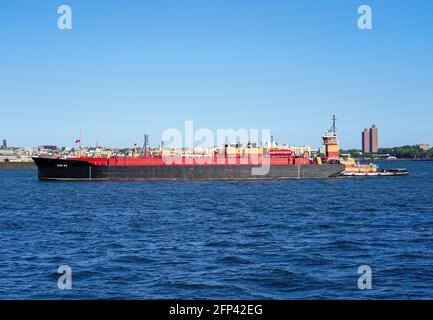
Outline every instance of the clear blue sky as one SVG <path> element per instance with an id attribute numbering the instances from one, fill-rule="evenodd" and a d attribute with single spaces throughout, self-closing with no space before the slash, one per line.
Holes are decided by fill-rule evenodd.
<path id="1" fill-rule="evenodd" d="M 141 144 L 144 131 L 150 133 L 152 145 L 157 145 L 163 130 L 169 128 L 183 128 L 184 120 L 193 120 L 196 128 L 270 128 L 277 141 L 290 144 L 319 146 L 321 133 L 330 126 L 330 116 L 337 113 L 341 147 L 360 147 L 362 128 L 375 124 L 380 128 L 380 146 L 426 143 L 433 144 L 433 1 L 364 0 L 360 1 L 266 0 L 221 0 L 71 1 L 42 1 L 0 0 L 0 138 L 7 138 L 11 145 L 57 144 L 73 146 L 79 130 L 83 129 L 83 144 L 94 145 L 98 139 L 101 145 L 128 146 L 135 142 Z M 73 30 L 62 31 L 57 28 L 57 7 L 62 4 L 71 5 L 73 13 Z M 373 31 L 357 29 L 357 7 L 362 4 L 371 5 L 373 12 Z"/>

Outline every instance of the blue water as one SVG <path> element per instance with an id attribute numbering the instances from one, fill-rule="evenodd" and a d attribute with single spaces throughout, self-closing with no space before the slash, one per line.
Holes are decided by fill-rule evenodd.
<path id="1" fill-rule="evenodd" d="M 132 299 L 212 299 L 216 298 L 237 299 L 306 299 L 337 298 L 370 299 L 433 298 L 433 162 L 387 162 L 381 166 L 408 167 L 412 174 L 407 177 L 361 178 L 251 182 L 117 182 L 110 183 L 84 182 L 38 182 L 33 171 L 0 171 L 0 299 L 100 299 L 109 298 Z M 358 268 L 361 264 L 372 267 L 372 290 L 358 290 Z M 57 268 L 65 264 L 72 268 L 72 290 L 59 290 Z"/>

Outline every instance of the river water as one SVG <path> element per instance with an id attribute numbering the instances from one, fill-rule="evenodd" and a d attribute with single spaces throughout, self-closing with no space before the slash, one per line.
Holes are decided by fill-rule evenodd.
<path id="1" fill-rule="evenodd" d="M 381 167 L 407 167 L 412 174 L 406 177 L 346 178 L 316 180 L 200 182 L 38 182 L 35 171 L 0 171 L 0 299 L 215 299 L 325 299 L 372 299 L 433 298 L 433 162 L 399 162 L 382 162 Z M 72 270 L 72 289 L 64 290 L 58 288 L 58 267 L 67 264 Z M 372 289 L 363 291 L 358 288 L 358 267 L 368 265 L 372 272 Z"/>

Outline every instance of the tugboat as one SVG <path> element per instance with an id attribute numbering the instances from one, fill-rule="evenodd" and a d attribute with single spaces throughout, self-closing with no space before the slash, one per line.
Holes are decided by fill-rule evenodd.
<path id="1" fill-rule="evenodd" d="M 403 168 L 389 169 L 379 169 L 377 165 L 373 164 L 360 164 L 353 159 L 349 158 L 346 160 L 341 160 L 341 163 L 345 165 L 345 170 L 340 173 L 340 175 L 345 177 L 352 176 L 404 176 L 409 174 L 408 170 Z"/>

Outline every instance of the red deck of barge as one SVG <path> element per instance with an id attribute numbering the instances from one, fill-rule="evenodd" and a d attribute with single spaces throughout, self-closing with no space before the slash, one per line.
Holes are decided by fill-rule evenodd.
<path id="1" fill-rule="evenodd" d="M 96 166 L 150 166 L 173 165 L 249 165 L 256 166 L 269 165 L 273 166 L 278 165 L 301 165 L 312 164 L 311 160 L 307 158 L 277 157 L 250 156 L 246 157 L 233 156 L 211 157 L 170 157 L 122 157 L 102 158 L 84 157 L 70 158 L 67 160 L 73 160 L 84 161 Z"/>

